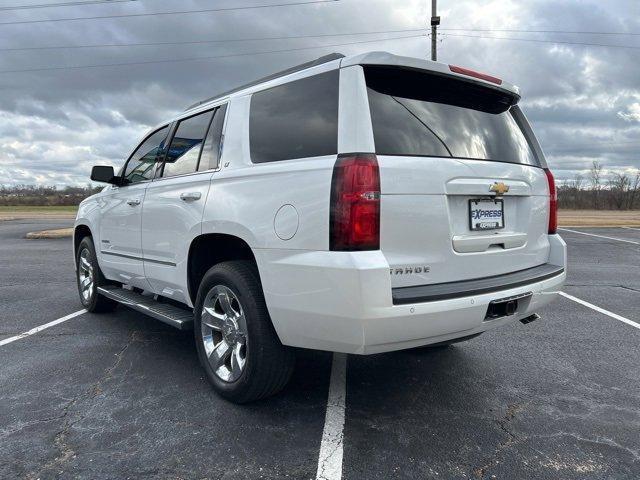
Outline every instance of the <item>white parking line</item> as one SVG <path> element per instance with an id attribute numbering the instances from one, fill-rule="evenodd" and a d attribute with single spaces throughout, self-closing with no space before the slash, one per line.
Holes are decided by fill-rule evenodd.
<path id="1" fill-rule="evenodd" d="M 620 228 L 627 229 L 628 229 L 640 231 L 640 228 L 627 226 L 623 226 Z"/>
<path id="2" fill-rule="evenodd" d="M 564 292 L 559 292 L 560 295 L 564 297 L 608 316 L 612 318 L 616 319 L 633 327 L 640 329 L 640 323 L 635 322 L 631 320 L 609 311 L 590 303 L 568 294 Z"/>
<path id="3" fill-rule="evenodd" d="M 80 315 L 87 312 L 87 310 L 83 309 L 76 312 L 70 314 L 66 316 L 34 328 L 26 332 L 20 334 L 0 341 L 0 346 L 3 346 L 18 340 L 29 336 L 64 322 Z"/>
<path id="4" fill-rule="evenodd" d="M 345 402 L 346 392 L 346 371 L 347 355 L 340 353 L 334 353 L 333 358 L 325 421 L 318 462 L 316 480 L 340 480 L 342 476 L 342 468 L 344 441 Z"/>
<path id="5" fill-rule="evenodd" d="M 614 240 L 622 242 L 629 243 L 637 245 L 640 245 L 640 242 L 612 237 L 583 232 L 578 231 L 565 228 L 559 228 L 559 230 L 561 230 L 575 233 L 590 236 L 602 238 L 607 239 Z"/>

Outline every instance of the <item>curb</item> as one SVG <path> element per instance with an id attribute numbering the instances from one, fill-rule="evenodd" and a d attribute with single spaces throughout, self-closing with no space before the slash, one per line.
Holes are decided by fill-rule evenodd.
<path id="1" fill-rule="evenodd" d="M 70 238 L 73 234 L 73 228 L 64 228 L 62 229 L 46 230 L 26 233 L 26 239 L 49 239 Z"/>

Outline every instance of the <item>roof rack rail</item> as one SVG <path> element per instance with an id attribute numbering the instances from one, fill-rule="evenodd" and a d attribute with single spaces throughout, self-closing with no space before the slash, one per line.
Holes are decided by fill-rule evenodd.
<path id="1" fill-rule="evenodd" d="M 344 55 L 340 53 L 332 53 L 313 60 L 272 74 L 242 85 L 195 103 L 184 110 L 187 111 L 218 98 L 229 95 L 236 92 L 264 82 L 303 70 L 339 59 L 344 58 Z"/>

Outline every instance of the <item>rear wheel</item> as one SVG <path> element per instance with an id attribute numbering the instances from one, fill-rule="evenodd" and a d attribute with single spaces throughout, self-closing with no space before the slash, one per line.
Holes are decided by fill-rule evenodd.
<path id="1" fill-rule="evenodd" d="M 101 271 L 98 264 L 94 246 L 91 236 L 83 238 L 78 247 L 76 260 L 77 270 L 77 280 L 78 290 L 81 302 L 86 309 L 90 312 L 106 312 L 113 311 L 117 305 L 116 302 L 101 295 L 97 292 L 98 287 L 102 286 L 108 283 Z"/>
<path id="2" fill-rule="evenodd" d="M 228 261 L 214 266 L 205 275 L 200 286 L 194 310 L 194 330 L 199 359 L 211 384 L 220 395 L 236 403 L 245 403 L 275 394 L 285 386 L 292 374 L 294 363 L 294 352 L 280 343 L 269 316 L 255 266 L 249 261 Z"/>

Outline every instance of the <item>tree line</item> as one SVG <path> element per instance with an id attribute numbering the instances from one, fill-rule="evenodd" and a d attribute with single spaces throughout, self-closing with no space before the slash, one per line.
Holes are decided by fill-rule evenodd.
<path id="1" fill-rule="evenodd" d="M 78 186 L 69 186 L 59 189 L 54 186 L 32 185 L 16 185 L 10 186 L 0 185 L 0 206 L 73 206 L 77 205 L 84 199 L 100 191 L 104 187 Z"/>
<path id="2" fill-rule="evenodd" d="M 557 185 L 559 209 L 568 209 L 627 210 L 634 209 L 640 209 L 640 170 L 630 173 L 615 173 L 605 174 L 600 163 L 595 160 L 586 176 L 578 175 L 570 180 Z M 32 185 L 20 185 L 8 186 L 0 185 L 0 206 L 70 206 L 77 205 L 84 199 L 100 191 L 104 187 L 80 186 L 67 186 L 60 189 L 54 186 Z"/>
<path id="3" fill-rule="evenodd" d="M 595 160 L 586 176 L 579 175 L 557 187 L 559 208 L 570 209 L 622 210 L 640 209 L 640 169 L 632 173 L 623 173 L 615 172 L 605 175 L 602 165 Z"/>

